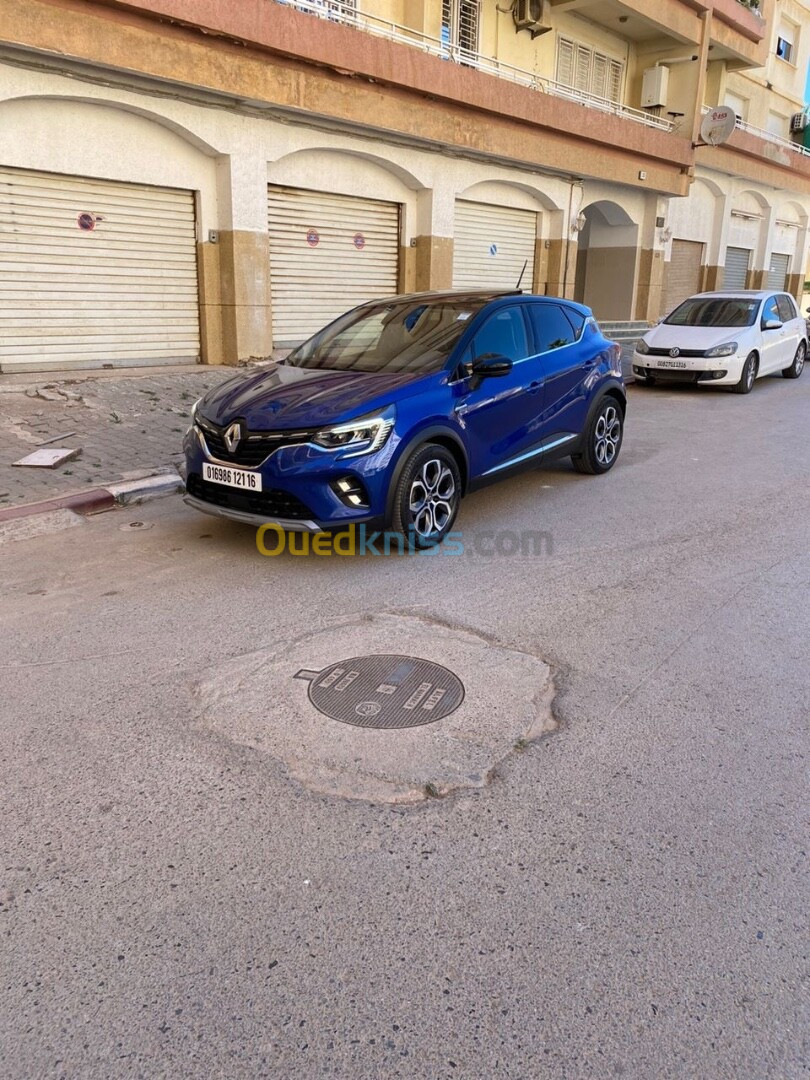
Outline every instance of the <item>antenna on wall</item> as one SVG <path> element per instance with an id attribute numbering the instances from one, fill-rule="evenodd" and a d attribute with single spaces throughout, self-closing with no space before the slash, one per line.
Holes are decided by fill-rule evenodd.
<path id="1" fill-rule="evenodd" d="M 516 290 L 520 290 L 521 284 L 526 268 L 527 268 L 528 260 L 526 260 L 521 271 L 516 287 Z"/>

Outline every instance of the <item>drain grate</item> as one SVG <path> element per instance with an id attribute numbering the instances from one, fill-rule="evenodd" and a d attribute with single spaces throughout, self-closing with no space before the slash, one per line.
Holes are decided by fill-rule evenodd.
<path id="1" fill-rule="evenodd" d="M 309 680 L 308 698 L 320 712 L 337 721 L 365 728 L 398 729 L 420 726 L 442 719 L 457 709 L 464 699 L 464 685 L 455 674 L 443 666 L 421 658 L 392 654 L 381 654 L 353 658 L 333 664 L 320 671 L 301 669 L 293 678 Z"/>

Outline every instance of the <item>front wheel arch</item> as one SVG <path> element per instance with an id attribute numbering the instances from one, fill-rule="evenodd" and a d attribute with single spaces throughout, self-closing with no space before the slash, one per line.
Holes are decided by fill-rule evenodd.
<path id="1" fill-rule="evenodd" d="M 385 519 L 387 523 L 391 521 L 396 490 L 402 473 L 410 457 L 423 445 L 429 443 L 437 443 L 452 453 L 458 466 L 461 477 L 461 498 L 465 495 L 469 488 L 469 463 L 466 450 L 459 436 L 445 427 L 437 425 L 428 427 L 418 432 L 400 449 L 395 467 L 390 479 L 386 500 Z"/>

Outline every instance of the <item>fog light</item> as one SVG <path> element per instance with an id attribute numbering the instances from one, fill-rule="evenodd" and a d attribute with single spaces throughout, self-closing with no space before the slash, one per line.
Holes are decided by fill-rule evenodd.
<path id="1" fill-rule="evenodd" d="M 368 508 L 368 496 L 362 484 L 356 477 L 346 476 L 332 483 L 332 489 L 343 504 L 353 509 Z"/>

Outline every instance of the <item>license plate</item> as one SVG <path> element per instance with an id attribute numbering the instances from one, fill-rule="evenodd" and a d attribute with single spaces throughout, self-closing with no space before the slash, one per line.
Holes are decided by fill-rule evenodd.
<path id="1" fill-rule="evenodd" d="M 658 360 L 657 366 L 661 368 L 667 368 L 686 369 L 688 365 L 685 361 L 679 360 Z"/>
<path id="2" fill-rule="evenodd" d="M 204 480 L 222 485 L 244 490 L 262 492 L 262 479 L 259 473 L 242 469 L 234 468 L 208 463 L 203 463 L 203 476 Z"/>

